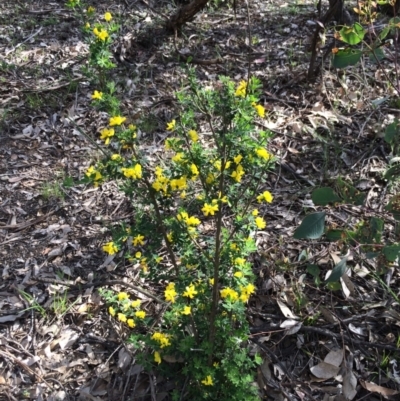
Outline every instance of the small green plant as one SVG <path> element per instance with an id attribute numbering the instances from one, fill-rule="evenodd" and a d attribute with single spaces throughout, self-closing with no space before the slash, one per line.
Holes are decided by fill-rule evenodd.
<path id="1" fill-rule="evenodd" d="M 305 217 L 299 227 L 295 230 L 294 238 L 301 239 L 319 239 L 324 235 L 330 241 L 335 241 L 341 243 L 345 249 L 353 248 L 364 253 L 367 260 L 376 259 L 376 271 L 370 273 L 378 276 L 387 271 L 388 267 L 397 262 L 400 256 L 400 243 L 388 240 L 384 235 L 384 220 L 380 217 L 372 216 L 362 219 L 352 227 L 341 228 L 335 227 L 325 227 L 325 221 L 326 213 L 323 211 L 310 214 Z M 314 190 L 311 197 L 315 205 L 325 206 L 345 203 L 359 206 L 364 203 L 365 195 L 359 191 L 350 183 L 338 178 L 332 187 L 324 187 Z M 348 268 L 346 255 L 333 269 L 330 275 L 324 282 L 330 290 L 337 290 L 341 288 L 339 281 Z M 393 215 L 395 221 L 395 232 L 397 232 L 400 219 L 400 195 L 394 195 L 385 209 Z M 321 284 L 319 265 L 309 264 L 306 271 L 313 276 L 316 284 Z"/>
<path id="2" fill-rule="evenodd" d="M 54 182 L 45 182 L 42 186 L 40 191 L 43 198 L 47 200 L 52 198 L 56 199 L 63 200 L 65 196 L 63 191 L 60 186 L 60 183 L 56 181 L 52 181 Z"/>
<path id="3" fill-rule="evenodd" d="M 263 186 L 264 178 L 273 165 L 273 158 L 266 148 L 271 134 L 257 128 L 256 119 L 265 117 L 265 108 L 258 103 L 261 84 L 255 77 L 237 84 L 226 77 L 221 77 L 212 85 L 205 87 L 199 85 L 194 68 L 188 71 L 187 89 L 177 93 L 180 114 L 166 125 L 166 131 L 170 134 L 165 143 L 164 157 L 157 161 L 149 158 L 145 143 L 137 137 L 138 129 L 148 128 L 148 121 L 129 121 L 121 109 L 114 83 L 110 81 L 105 82 L 104 68 L 113 68 L 110 64 L 97 69 L 97 74 L 102 77 L 92 95 L 93 106 L 109 114 L 108 124 L 100 132 L 102 159 L 88 168 L 83 181 L 97 186 L 108 180 L 115 180 L 131 202 L 133 210 L 132 223 L 112 227 L 112 240 L 103 246 L 103 251 L 110 255 L 117 254 L 135 266 L 142 279 L 163 293 L 163 298 L 150 294 L 163 310 L 162 315 L 150 314 L 141 307 L 141 302 L 125 292 L 102 291 L 110 315 L 133 330 L 129 340 L 138 351 L 140 363 L 147 369 L 156 369 L 179 384 L 172 395 L 173 399 L 254 401 L 258 399 L 257 388 L 254 384 L 255 366 L 261 362 L 260 356 L 250 356 L 247 347 L 248 326 L 245 306 L 256 289 L 249 256 L 256 251 L 255 238 L 257 231 L 267 228 L 262 212 L 274 198 Z M 111 45 L 111 39 L 104 27 L 96 26 L 90 49 L 90 63 L 97 67 L 100 50 Z"/>
<path id="4" fill-rule="evenodd" d="M 34 310 L 37 312 L 39 312 L 42 317 L 45 317 L 47 313 L 46 314 L 46 309 L 41 306 L 34 298 L 33 296 L 26 292 L 22 290 L 19 290 L 19 291 L 21 295 L 30 306 L 25 310 Z"/>

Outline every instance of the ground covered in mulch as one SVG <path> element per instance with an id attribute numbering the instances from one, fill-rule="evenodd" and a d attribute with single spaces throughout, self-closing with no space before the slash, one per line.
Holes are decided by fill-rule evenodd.
<path id="1" fill-rule="evenodd" d="M 349 269 L 335 292 L 320 282 L 346 253 L 343 244 L 321 240 L 307 241 L 295 240 L 292 235 L 307 212 L 326 210 L 329 227 L 349 227 L 374 215 L 385 220 L 385 240 L 396 241 L 395 220 L 384 210 L 388 197 L 397 189 L 382 178 L 393 156 L 390 147 L 383 141 L 384 127 L 400 113 L 394 105 L 395 94 L 385 75 L 394 76 L 393 48 L 379 68 L 366 59 L 361 66 L 340 71 L 331 68 L 328 57 L 316 82 L 306 81 L 311 42 L 316 26 L 317 11 L 312 1 L 272 1 L 239 2 L 235 11 L 225 1 L 201 11 L 176 37 L 163 29 L 164 18 L 177 8 L 170 1 L 127 1 L 92 2 L 99 13 L 109 11 L 120 18 L 121 34 L 113 52 L 117 66 L 113 76 L 129 120 L 141 122 L 142 138 L 151 153 L 162 153 L 166 123 L 176 116 L 175 91 L 181 88 L 187 74 L 185 62 L 191 56 L 202 84 L 211 85 L 223 74 L 237 81 L 246 79 L 249 71 L 263 82 L 262 102 L 268 112 L 261 125 L 275 133 L 268 149 L 277 157 L 277 167 L 262 186 L 274 193 L 274 203 L 264 212 L 269 227 L 258 236 L 259 252 L 253 257 L 258 291 L 249 304 L 248 317 L 251 324 L 250 343 L 257 347 L 264 361 L 254 378 L 265 400 L 291 400 L 400 399 L 400 369 L 397 365 L 400 339 L 399 277 L 397 262 L 388 268 L 373 260 L 367 260 L 359 248 L 351 248 L 347 261 Z M 92 88 L 82 72 L 88 51 L 77 20 L 61 1 L 5 1 L 0 2 L 0 400 L 167 400 L 171 384 L 154 374 L 147 374 L 136 362 L 135 350 L 125 341 L 129 331 L 110 318 L 98 290 L 102 285 L 137 294 L 149 308 L 153 301 L 129 287 L 137 282 L 137 268 L 116 257 L 107 257 L 100 247 L 109 240 L 112 225 L 131 219 L 131 206 L 112 181 L 96 188 L 80 185 L 69 188 L 63 185 L 67 176 L 79 179 L 100 154 L 93 142 L 108 116 L 95 111 L 90 104 Z M 316 207 L 309 196 L 315 188 L 331 185 L 340 176 L 367 196 L 363 206 Z M 316 264 L 320 270 L 318 278 L 309 273 Z M 87 134 L 83 137 L 67 117 Z M 327 34 L 327 47 L 334 37 Z"/>

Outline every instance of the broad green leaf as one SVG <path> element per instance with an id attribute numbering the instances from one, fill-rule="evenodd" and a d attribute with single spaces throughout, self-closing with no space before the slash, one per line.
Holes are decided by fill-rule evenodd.
<path id="1" fill-rule="evenodd" d="M 373 63 L 377 63 L 377 60 L 380 61 L 384 59 L 385 58 L 385 54 L 382 47 L 376 47 L 376 48 L 372 50 L 369 54 L 370 59 Z"/>
<path id="2" fill-rule="evenodd" d="M 399 256 L 400 250 L 400 244 L 392 244 L 394 245 L 389 245 L 384 247 L 382 250 L 382 252 L 387 260 L 390 262 L 395 262 Z"/>
<path id="3" fill-rule="evenodd" d="M 399 123 L 398 119 L 395 119 L 394 122 L 388 125 L 385 130 L 385 135 L 384 139 L 387 143 L 391 145 L 394 141 L 399 139 Z"/>
<path id="4" fill-rule="evenodd" d="M 327 204 L 337 202 L 341 200 L 339 196 L 334 192 L 332 188 L 328 187 L 323 187 L 315 190 L 313 192 L 311 197 L 313 202 L 317 205 L 326 206 Z"/>
<path id="5" fill-rule="evenodd" d="M 346 271 L 346 267 L 347 257 L 344 257 L 333 269 L 330 275 L 326 281 L 324 282 L 329 283 L 340 281 L 339 280 L 345 272 Z"/>
<path id="6" fill-rule="evenodd" d="M 309 274 L 310 274 L 314 277 L 318 277 L 320 273 L 320 269 L 318 265 L 313 264 L 309 264 L 306 269 Z"/>
<path id="7" fill-rule="evenodd" d="M 343 68 L 357 64 L 360 60 L 362 55 L 362 52 L 358 50 L 348 49 L 343 49 L 345 50 L 340 50 L 335 54 L 334 55 L 332 63 L 335 68 Z"/>
<path id="8" fill-rule="evenodd" d="M 347 235 L 346 230 L 338 229 L 330 229 L 332 230 L 328 230 L 325 234 L 325 237 L 330 241 L 337 241 L 342 240 L 347 238 Z"/>
<path id="9" fill-rule="evenodd" d="M 386 37 L 390 31 L 390 26 L 388 25 L 384 27 L 384 28 L 379 35 L 379 39 L 381 39 L 382 40 L 386 38 Z"/>
<path id="10" fill-rule="evenodd" d="M 342 287 L 340 282 L 329 282 L 331 283 L 327 283 L 327 288 L 332 291 L 336 291 L 341 290 Z"/>
<path id="11" fill-rule="evenodd" d="M 340 34 L 340 39 L 344 42 L 351 45 L 355 45 L 360 43 L 363 40 L 365 33 L 364 29 L 361 24 L 357 23 L 356 23 L 351 27 L 344 26 L 339 32 Z"/>
<path id="12" fill-rule="evenodd" d="M 317 239 L 321 237 L 324 231 L 325 217 L 325 212 L 318 212 L 306 216 L 300 225 L 295 231 L 293 237 L 297 239 Z"/>
<path id="13" fill-rule="evenodd" d="M 400 178 L 400 164 L 398 164 L 393 166 L 386 171 L 384 175 L 384 178 L 389 181 L 391 180 L 395 180 Z"/>

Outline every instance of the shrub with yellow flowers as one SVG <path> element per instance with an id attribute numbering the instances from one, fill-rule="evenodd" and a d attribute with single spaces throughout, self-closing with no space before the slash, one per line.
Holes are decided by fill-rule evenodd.
<path id="1" fill-rule="evenodd" d="M 151 288 L 160 288 L 164 311 L 161 317 L 148 314 L 125 292 L 102 291 L 108 306 L 108 313 L 123 325 L 133 330 L 130 339 L 140 353 L 140 362 L 148 369 L 156 368 L 165 376 L 186 377 L 174 396 L 194 400 L 227 400 L 248 401 L 257 399 L 257 389 L 254 383 L 254 368 L 260 357 L 249 355 L 246 343 L 249 330 L 245 312 L 250 298 L 256 292 L 255 279 L 249 258 L 256 250 L 257 231 L 266 229 L 267 223 L 263 216 L 267 205 L 273 201 L 273 195 L 264 187 L 265 179 L 273 164 L 273 158 L 267 149 L 270 133 L 257 129 L 256 122 L 265 115 L 265 109 L 258 101 L 260 82 L 254 78 L 236 84 L 226 77 L 220 77 L 214 87 L 201 88 L 195 76 L 196 71 L 190 68 L 188 82 L 190 89 L 177 93 L 180 106 L 179 116 L 167 123 L 165 130 L 170 134 L 165 142 L 163 156 L 155 163 L 147 158 L 143 141 L 139 142 L 135 125 L 115 109 L 110 108 L 108 124 L 100 130 L 99 138 L 108 156 L 86 171 L 86 180 L 98 185 L 107 180 L 118 180 L 121 189 L 131 201 L 134 216 L 132 224 L 125 224 L 113 229 L 113 240 L 103 245 L 103 251 L 107 254 L 127 259 Z M 94 91 L 92 97 L 96 105 L 105 100 L 100 92 Z"/>

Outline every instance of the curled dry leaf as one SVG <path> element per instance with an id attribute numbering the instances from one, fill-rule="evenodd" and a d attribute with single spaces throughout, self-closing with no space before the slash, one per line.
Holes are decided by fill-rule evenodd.
<path id="1" fill-rule="evenodd" d="M 320 379 L 329 379 L 334 377 L 337 376 L 337 375 L 339 371 L 339 367 L 326 362 L 322 362 L 310 368 L 311 373 L 316 377 Z"/>
<path id="2" fill-rule="evenodd" d="M 399 391 L 380 386 L 374 383 L 361 380 L 360 379 L 360 383 L 362 387 L 371 392 L 377 393 L 381 395 L 385 398 L 386 398 L 399 394 Z"/>

